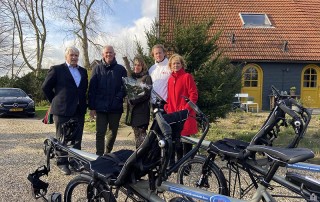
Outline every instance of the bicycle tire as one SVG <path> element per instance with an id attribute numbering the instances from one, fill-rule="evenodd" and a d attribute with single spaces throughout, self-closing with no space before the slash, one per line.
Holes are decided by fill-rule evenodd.
<path id="1" fill-rule="evenodd" d="M 88 190 L 88 185 L 92 182 L 93 178 L 88 174 L 80 174 L 74 178 L 67 184 L 64 195 L 64 201 L 67 202 L 72 202 L 91 201 L 112 202 L 116 202 L 115 198 L 112 193 L 108 190 L 110 189 L 102 183 L 96 183 L 91 191 L 94 193 L 91 199 L 88 199 L 87 188 Z"/>
<path id="2" fill-rule="evenodd" d="M 196 184 L 200 180 L 203 165 L 206 159 L 202 156 L 196 156 L 192 159 L 190 159 L 183 163 L 180 167 L 177 174 L 177 182 L 180 184 L 186 185 L 187 186 L 199 188 L 215 193 L 228 196 L 229 192 L 227 186 L 227 182 L 224 175 L 218 166 L 213 162 L 209 162 L 208 166 L 210 179 L 207 179 L 208 184 L 207 182 L 208 187 L 201 187 Z M 195 201 L 192 199 L 187 197 L 189 201 Z"/>

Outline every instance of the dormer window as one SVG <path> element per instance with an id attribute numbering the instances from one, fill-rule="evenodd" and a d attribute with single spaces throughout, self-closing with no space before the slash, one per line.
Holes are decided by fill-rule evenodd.
<path id="1" fill-rule="evenodd" d="M 240 17 L 244 28 L 269 28 L 273 27 L 267 15 L 262 13 L 240 13 Z"/>

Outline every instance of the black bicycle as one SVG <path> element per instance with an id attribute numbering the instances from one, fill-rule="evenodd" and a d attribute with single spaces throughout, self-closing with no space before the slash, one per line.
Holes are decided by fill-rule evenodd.
<path id="1" fill-rule="evenodd" d="M 214 182 L 220 179 L 227 179 L 226 183 L 219 182 L 219 184 L 227 184 L 228 186 L 224 187 L 220 187 L 220 194 L 227 192 L 228 196 L 236 197 L 242 199 L 254 188 L 258 187 L 259 182 L 279 167 L 287 166 L 288 164 L 283 160 L 275 158 L 266 151 L 273 149 L 279 153 L 283 152 L 286 148 L 272 147 L 275 139 L 278 137 L 281 127 L 291 126 L 295 133 L 294 138 L 288 142 L 287 148 L 293 148 L 297 147 L 298 143 L 304 135 L 311 118 L 311 111 L 298 104 L 295 99 L 281 96 L 276 88 L 272 86 L 272 90 L 275 96 L 275 106 L 271 112 L 263 125 L 256 135 L 252 138 L 251 142 L 246 142 L 234 139 L 225 139 L 214 142 L 206 143 L 208 156 L 198 156 L 185 162 L 180 168 L 178 172 L 178 182 L 185 185 L 204 189 L 210 191 Z M 289 172 L 285 177 L 279 176 L 275 172 L 271 180 L 278 183 L 287 189 L 297 194 L 299 196 L 291 196 L 283 194 L 273 195 L 273 197 L 302 198 L 308 201 L 318 201 L 320 197 L 320 181 L 310 177 L 293 172 Z M 217 178 L 211 174 L 219 171 L 225 171 Z M 216 157 L 220 157 L 221 160 L 227 163 L 217 165 Z M 185 138 L 185 141 L 196 143 L 196 140 L 192 138 Z M 270 189 L 276 188 L 269 182 L 264 184 Z M 300 109 L 296 111 L 291 109 L 292 104 Z M 288 113 L 289 118 L 285 117 Z M 306 164 L 300 164 L 301 167 Z M 272 149 L 265 149 L 270 147 Z"/>
<path id="2" fill-rule="evenodd" d="M 188 159 L 194 157 L 198 151 L 209 129 L 209 122 L 207 118 L 193 102 L 185 98 L 190 107 L 196 112 L 197 116 L 195 117 L 202 129 L 202 135 L 197 145 L 186 155 L 178 161 L 172 167 L 168 167 L 169 158 L 174 150 L 174 141 L 180 137 L 180 133 L 183 128 L 184 123 L 188 116 L 188 110 L 184 110 L 169 114 L 165 114 L 162 110 L 157 108 L 154 113 L 155 118 L 152 123 L 151 127 L 147 136 L 142 144 L 136 151 L 126 150 L 122 150 L 100 157 L 77 149 L 69 148 L 58 140 L 52 137 L 45 140 L 45 152 L 47 159 L 47 165 L 39 168 L 33 173 L 28 176 L 32 186 L 32 191 L 35 198 L 43 198 L 48 201 L 62 201 L 61 194 L 56 193 L 46 196 L 49 184 L 39 179 L 44 175 L 48 175 L 50 168 L 50 159 L 54 158 L 61 150 L 67 153 L 66 158 L 72 159 L 76 169 L 80 174 L 70 181 L 66 187 L 64 195 L 64 201 L 68 202 L 73 201 L 123 201 L 129 199 L 133 201 L 164 201 L 160 197 L 168 185 L 168 178 L 172 173 L 178 169 L 180 165 Z M 119 191 L 124 194 L 126 199 L 118 198 Z M 220 170 L 216 174 L 217 177 L 221 176 Z M 219 179 L 219 182 L 225 183 L 224 179 Z M 223 184 L 216 187 L 227 186 Z M 159 97 L 159 102 L 163 102 Z"/>

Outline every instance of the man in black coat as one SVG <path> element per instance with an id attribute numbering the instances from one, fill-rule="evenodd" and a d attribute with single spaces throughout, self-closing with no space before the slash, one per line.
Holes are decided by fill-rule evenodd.
<path id="1" fill-rule="evenodd" d="M 71 119 L 77 120 L 78 124 L 71 141 L 72 147 L 77 149 L 81 149 L 81 145 L 84 123 L 84 119 L 87 107 L 86 97 L 86 93 L 88 86 L 88 79 L 87 70 L 82 67 L 78 66 L 79 54 L 79 50 L 74 47 L 67 47 L 65 54 L 65 58 L 66 62 L 62 64 L 53 66 L 51 67 L 45 80 L 42 85 L 42 89 L 45 95 L 51 104 L 51 113 L 56 126 L 56 137 L 60 138 L 62 134 L 62 124 L 67 122 Z M 57 164 L 58 166 L 64 174 L 68 175 L 71 173 L 68 164 L 68 159 L 64 157 L 65 158 L 57 158 Z M 60 155 L 66 155 L 65 152 L 60 152 Z"/>
<path id="2" fill-rule="evenodd" d="M 103 55 L 102 63 L 96 66 L 92 71 L 88 95 L 90 114 L 91 118 L 96 118 L 96 154 L 101 156 L 106 153 L 110 153 L 112 151 L 114 143 L 116 139 L 118 129 L 121 116 L 123 112 L 123 102 L 125 95 L 125 90 L 123 85 L 122 78 L 127 76 L 127 72 L 123 66 L 117 63 L 115 56 L 116 55 L 112 46 L 105 46 L 103 50 L 102 57 Z M 111 133 L 106 134 L 108 126 Z"/>

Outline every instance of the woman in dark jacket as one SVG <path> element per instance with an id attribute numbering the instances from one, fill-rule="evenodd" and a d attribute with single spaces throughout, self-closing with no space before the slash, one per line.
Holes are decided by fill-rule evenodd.
<path id="1" fill-rule="evenodd" d="M 144 140 L 147 134 L 146 132 L 149 124 L 150 118 L 150 99 L 152 82 L 151 78 L 148 73 L 146 65 L 144 61 L 141 57 L 138 56 L 134 58 L 134 67 L 132 75 L 131 74 L 132 78 L 138 80 L 136 82 L 146 86 L 143 93 L 132 97 L 128 96 L 127 105 L 127 111 L 126 124 L 131 125 L 135 136 L 136 148 L 138 148 Z"/>

